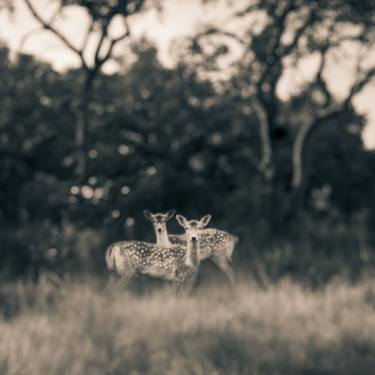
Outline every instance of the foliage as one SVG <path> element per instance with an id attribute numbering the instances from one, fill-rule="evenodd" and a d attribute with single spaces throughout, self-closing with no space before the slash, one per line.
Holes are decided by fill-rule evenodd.
<path id="1" fill-rule="evenodd" d="M 354 279 L 373 264 L 374 237 L 370 229 L 375 220 L 375 153 L 364 148 L 361 137 L 366 119 L 356 112 L 351 100 L 374 78 L 375 70 L 358 65 L 358 75 L 345 100 L 340 102 L 330 91 L 324 73 L 331 53 L 348 41 L 368 47 L 374 38 L 372 3 L 339 2 L 272 1 L 258 2 L 233 14 L 234 20 L 263 14 L 263 26 L 256 32 L 249 27 L 240 35 L 227 30 L 225 25 L 211 25 L 193 38 L 191 51 L 176 47 L 179 58 L 174 67 L 168 69 L 159 61 L 157 48 L 145 39 L 138 40 L 118 60 L 120 71 L 111 75 L 102 74 L 101 67 L 112 55 L 111 42 L 120 42 L 107 33 L 111 20 L 119 14 L 126 17 L 139 12 L 143 3 L 138 1 L 63 1 L 61 6 L 80 5 L 88 10 L 93 28 L 86 31 L 100 34 L 94 65 L 88 65 L 82 54 L 82 68 L 59 73 L 31 56 L 21 54 L 12 62 L 7 47 L 0 48 L 0 130 L 0 217 L 2 228 L 0 239 L 6 255 L 0 261 L 0 273 L 6 277 L 25 275 L 35 279 L 45 269 L 60 273 L 102 269 L 104 246 L 118 239 L 153 239 L 151 227 L 141 216 L 142 209 L 162 212 L 172 207 L 190 217 L 213 213 L 213 226 L 231 231 L 240 237 L 236 261 L 260 281 L 263 275 L 277 279 L 288 273 L 302 280 L 304 274 L 313 285 L 322 284 L 338 273 L 349 274 Z M 320 55 L 316 75 L 286 100 L 280 98 L 277 88 L 285 73 L 287 60 L 294 64 L 313 54 Z M 210 74 L 219 71 L 221 59 L 231 52 L 229 39 L 236 39 L 244 52 L 224 80 Z M 209 53 L 206 47 L 216 41 L 218 46 Z M 343 33 L 343 26 L 349 24 L 353 33 Z M 129 30 L 125 21 L 125 33 L 120 36 L 127 39 Z M 369 250 L 365 261 L 362 256 L 363 249 Z M 179 228 L 171 222 L 170 232 Z M 81 173 L 76 176 L 81 159 Z M 314 271 L 319 263 L 320 274 Z"/>
<path id="2" fill-rule="evenodd" d="M 75 124 L 74 110 L 77 100 L 74 85 L 82 71 L 55 72 L 48 65 L 22 54 L 15 63 L 9 62 L 7 48 L 2 49 L 1 71 L 2 83 L 0 93 L 2 106 L 0 159 L 1 239 L 6 256 L 1 259 L 2 276 L 28 275 L 34 278 L 45 268 L 60 273 L 81 269 L 92 270 L 103 269 L 102 257 L 106 244 L 122 238 L 153 239 L 151 228 L 141 215 L 142 209 L 161 211 L 173 208 L 191 217 L 212 212 L 215 226 L 240 235 L 241 240 L 236 257 L 243 264 L 248 264 L 248 272 L 256 272 L 258 260 L 267 274 L 277 278 L 288 272 L 303 278 L 306 265 L 315 255 L 309 250 L 324 242 L 326 251 L 319 254 L 323 265 L 336 241 L 348 244 L 331 267 L 316 277 L 310 276 L 313 283 L 320 283 L 338 272 L 361 272 L 353 259 L 360 253 L 360 248 L 371 241 L 371 233 L 365 229 L 373 221 L 374 194 L 374 154 L 364 149 L 361 141 L 362 119 L 353 112 L 346 128 L 342 129 L 341 122 L 349 119 L 348 114 L 321 125 L 311 137 L 308 148 L 304 220 L 275 228 L 270 225 L 270 218 L 263 205 L 264 193 L 263 183 L 254 164 L 254 156 L 259 150 L 256 118 L 246 113 L 247 103 L 239 99 L 235 90 L 218 92 L 211 81 L 201 79 L 188 63 L 181 62 L 174 68 L 166 68 L 158 61 L 156 48 L 144 40 L 134 44 L 135 62 L 122 73 L 99 76 L 94 86 L 90 108 L 93 115 L 87 135 L 88 149 L 87 179 L 79 184 L 75 178 L 73 137 Z M 292 122 L 281 144 L 278 156 L 280 182 L 291 173 L 288 151 L 295 127 Z M 279 265 L 278 269 L 268 261 L 274 252 L 276 243 L 284 243 L 289 266 Z M 308 103 L 310 97 L 302 95 L 285 106 L 285 116 Z M 273 194 L 279 202 L 285 201 L 288 185 L 281 185 Z M 300 244 L 307 243 L 305 260 L 300 261 Z M 351 227 L 358 217 L 362 217 L 357 231 L 345 230 Z M 318 225 L 326 230 L 314 233 Z M 171 222 L 171 232 L 179 229 Z M 344 228 L 341 233 L 332 228 Z M 351 234 L 342 238 L 342 233 Z M 371 256 L 367 263 L 372 264 Z"/>

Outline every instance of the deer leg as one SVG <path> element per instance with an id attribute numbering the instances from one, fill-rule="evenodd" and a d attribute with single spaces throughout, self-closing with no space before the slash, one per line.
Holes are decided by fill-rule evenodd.
<path id="1" fill-rule="evenodd" d="M 223 257 L 212 257 L 213 262 L 225 273 L 229 280 L 232 285 L 236 284 L 235 283 L 235 274 L 233 269 L 228 259 Z"/>
<path id="2" fill-rule="evenodd" d="M 179 296 L 183 295 L 188 294 L 191 292 L 193 285 L 194 284 L 190 281 L 181 281 L 183 282 L 178 282 L 174 283 L 174 290 L 176 295 Z"/>
<path id="3" fill-rule="evenodd" d="M 173 288 L 174 292 L 176 295 L 180 295 L 182 290 L 182 283 L 179 281 L 173 283 Z"/>
<path id="4" fill-rule="evenodd" d="M 113 289 L 112 288 L 117 286 L 119 282 L 120 278 L 116 272 L 112 271 L 111 271 L 108 277 L 107 284 L 107 288 Z"/>
<path id="5" fill-rule="evenodd" d="M 177 279 L 174 283 L 175 291 L 177 295 L 186 294 L 190 293 L 196 279 L 197 274 L 197 270 L 194 268 L 186 266 L 184 266 L 179 269 L 178 269 L 176 273 Z"/>
<path id="6" fill-rule="evenodd" d="M 139 272 L 133 271 L 122 275 L 120 281 L 121 285 L 126 288 L 128 288 L 130 283 L 136 279 L 139 276 L 138 273 Z"/>

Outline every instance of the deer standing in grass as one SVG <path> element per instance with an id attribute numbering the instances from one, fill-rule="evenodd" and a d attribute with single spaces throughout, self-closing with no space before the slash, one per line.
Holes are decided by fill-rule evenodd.
<path id="1" fill-rule="evenodd" d="M 235 282 L 235 275 L 231 265 L 232 261 L 231 259 L 235 246 L 239 238 L 225 231 L 212 228 L 207 228 L 202 231 L 200 238 L 200 260 L 211 258 L 214 263 L 225 273 L 232 284 Z M 184 234 L 180 235 L 168 235 L 166 223 L 174 216 L 176 210 L 171 210 L 164 214 L 162 213 L 156 213 L 154 214 L 146 210 L 142 212 L 146 218 L 152 222 L 154 228 L 156 239 L 156 244 L 162 246 L 169 247 L 176 244 L 186 246 L 186 239 Z"/>
<path id="2" fill-rule="evenodd" d="M 212 215 L 207 215 L 199 220 L 192 220 L 188 221 L 185 217 L 177 214 L 176 218 L 178 222 L 185 230 L 186 243 L 185 246 L 179 244 L 167 246 L 138 241 L 123 241 L 114 243 L 107 248 L 105 258 L 108 269 L 126 282 L 130 281 L 140 274 L 143 274 L 171 281 L 175 284 L 177 293 L 182 290 L 190 290 L 196 278 L 198 272 L 200 261 L 200 237 L 202 229 L 209 223 Z"/>

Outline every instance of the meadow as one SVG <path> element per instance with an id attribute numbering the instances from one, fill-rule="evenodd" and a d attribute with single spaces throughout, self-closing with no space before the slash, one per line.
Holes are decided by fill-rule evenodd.
<path id="1" fill-rule="evenodd" d="M 91 280 L 65 282 L 60 289 L 43 279 L 38 285 L 19 282 L 0 286 L 0 374 L 8 375 L 71 374 L 174 374 L 268 374 L 374 374 L 375 362 L 375 286 L 373 277 L 365 277 L 354 285 L 340 279 L 334 280 L 324 287 L 316 290 L 309 289 L 294 281 L 285 279 L 262 288 L 252 281 L 242 279 L 233 290 L 224 284 L 201 285 L 190 295 L 176 297 L 167 286 L 160 286 L 138 292 L 125 290 L 120 287 L 108 291 L 102 282 Z"/>

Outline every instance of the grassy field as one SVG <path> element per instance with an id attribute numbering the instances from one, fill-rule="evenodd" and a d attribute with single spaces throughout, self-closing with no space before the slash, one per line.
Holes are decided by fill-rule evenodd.
<path id="1" fill-rule="evenodd" d="M 0 374 L 70 374 L 182 374 L 373 374 L 375 367 L 375 280 L 368 278 L 355 286 L 348 285 L 343 281 L 337 281 L 317 291 L 308 290 L 287 279 L 263 290 L 251 283 L 242 281 L 234 291 L 222 286 L 206 286 L 196 289 L 191 296 L 175 297 L 168 288 L 161 288 L 139 295 L 118 289 L 110 292 L 94 281 L 67 283 L 58 292 L 46 281 L 36 286 L 19 283 L 3 285 L 0 289 Z"/>

